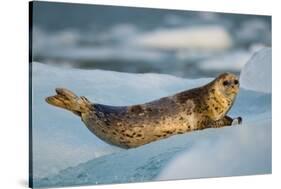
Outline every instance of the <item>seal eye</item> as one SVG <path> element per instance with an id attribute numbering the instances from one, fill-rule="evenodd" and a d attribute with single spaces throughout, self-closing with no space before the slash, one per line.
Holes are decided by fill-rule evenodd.
<path id="1" fill-rule="evenodd" d="M 225 86 L 229 85 L 229 83 L 226 79 L 226 81 L 223 81 L 223 85 Z"/>
<path id="2" fill-rule="evenodd" d="M 238 80 L 234 80 L 234 84 L 236 85 L 240 83 L 239 82 Z"/>

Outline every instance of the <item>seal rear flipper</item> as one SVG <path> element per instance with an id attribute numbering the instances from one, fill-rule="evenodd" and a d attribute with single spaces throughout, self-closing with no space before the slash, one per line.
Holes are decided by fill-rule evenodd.
<path id="1" fill-rule="evenodd" d="M 70 111 L 79 116 L 81 116 L 82 113 L 86 113 L 91 111 L 92 107 L 91 102 L 85 97 L 79 97 L 69 90 L 62 88 L 56 88 L 56 91 L 57 95 L 51 96 L 46 98 L 46 102 L 54 106 L 60 107 L 61 108 L 66 109 Z"/>

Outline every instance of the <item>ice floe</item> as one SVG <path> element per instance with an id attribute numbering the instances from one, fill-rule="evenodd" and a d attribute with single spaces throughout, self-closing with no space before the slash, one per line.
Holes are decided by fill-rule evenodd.
<path id="1" fill-rule="evenodd" d="M 112 105 L 126 105 L 146 102 L 184 90 L 205 84 L 212 78 L 194 79 L 187 79 L 161 74 L 132 74 L 98 70 L 62 69 L 39 63 L 33 61 L 33 100 L 32 104 L 33 112 L 33 138 L 34 186 L 39 187 L 61 186 L 133 182 L 157 180 L 210 177 L 252 174 L 262 174 L 271 173 L 271 89 L 267 85 L 271 86 L 271 73 L 265 67 L 272 63 L 268 59 L 271 49 L 264 49 L 255 54 L 243 69 L 240 78 L 241 90 L 229 114 L 234 117 L 243 116 L 243 124 L 219 129 L 209 129 L 178 135 L 133 149 L 127 150 L 121 150 L 104 143 L 87 130 L 77 116 L 63 110 L 49 106 L 44 101 L 45 97 L 53 94 L 56 87 L 66 87 L 80 95 L 86 96 L 94 102 Z M 55 156 L 60 158 L 54 163 Z M 264 78 L 264 82 L 260 81 L 259 77 Z M 44 170 L 49 172 L 43 174 Z M 44 168 L 44 164 L 49 166 Z"/>

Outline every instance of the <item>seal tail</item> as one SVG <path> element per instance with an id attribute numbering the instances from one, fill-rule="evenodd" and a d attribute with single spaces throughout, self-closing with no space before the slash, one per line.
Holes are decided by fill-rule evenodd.
<path id="1" fill-rule="evenodd" d="M 54 106 L 56 106 L 70 111 L 79 116 L 81 116 L 83 112 L 84 113 L 90 112 L 92 108 L 91 103 L 86 97 L 79 97 L 69 90 L 62 88 L 56 88 L 56 91 L 57 95 L 51 96 L 46 98 L 46 102 Z"/>

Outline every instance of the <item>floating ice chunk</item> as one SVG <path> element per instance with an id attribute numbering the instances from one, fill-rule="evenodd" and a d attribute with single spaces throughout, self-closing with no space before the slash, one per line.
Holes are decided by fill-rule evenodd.
<path id="1" fill-rule="evenodd" d="M 98 61 L 113 60 L 113 62 L 117 60 L 128 61 L 147 61 L 149 62 L 162 61 L 168 57 L 165 53 L 156 50 L 152 51 L 147 49 L 133 49 L 124 45 L 120 45 L 117 47 L 113 45 L 106 45 L 106 41 L 119 41 L 117 40 L 124 41 L 125 36 L 126 38 L 139 34 L 135 27 L 131 25 L 121 24 L 123 25 L 118 25 L 112 28 L 109 32 L 105 33 L 99 34 L 99 36 L 92 37 L 86 36 L 89 34 L 82 35 L 78 32 L 74 30 L 66 30 L 59 32 L 53 33 L 49 33 L 45 31 L 35 27 L 33 30 L 33 36 L 35 40 L 33 40 L 33 49 L 34 55 L 39 57 L 51 60 L 65 60 L 63 61 L 70 66 L 72 61 L 75 64 L 79 64 L 78 61 Z M 99 45 L 95 45 L 94 41 L 97 38 L 105 43 L 103 46 Z M 82 45 L 86 41 L 90 45 Z M 89 37 L 91 40 L 84 38 Z"/>
<path id="2" fill-rule="evenodd" d="M 195 157 L 202 153 L 206 157 L 210 157 L 214 154 L 221 154 L 213 158 L 213 161 L 226 158 L 221 162 L 225 165 L 236 163 L 226 171 L 222 165 L 219 173 L 210 172 L 208 176 L 269 173 L 271 169 L 271 95 L 254 91 L 246 91 L 242 88 L 229 114 L 233 117 L 243 116 L 243 125 L 216 129 L 210 129 L 178 135 L 148 144 L 135 149 L 125 150 L 118 150 L 100 140 L 88 130 L 77 116 L 58 108 L 53 107 L 44 102 L 44 98 L 54 94 L 54 87 L 65 87 L 71 89 L 78 95 L 86 96 L 93 102 L 112 105 L 127 105 L 147 102 L 185 90 L 204 85 L 212 79 L 185 79 L 162 74 L 133 74 L 99 70 L 63 69 L 33 62 L 33 89 L 32 93 L 33 97 L 32 105 L 33 111 L 33 165 L 35 181 L 35 186 L 62 186 L 73 185 L 130 182 L 158 180 L 164 179 L 167 174 L 161 170 L 170 170 L 168 163 L 180 153 L 184 154 L 190 152 L 188 156 Z M 212 161 L 207 158 L 205 162 L 199 161 L 193 162 L 193 168 Z M 223 156 L 224 152 L 238 158 L 234 160 L 229 156 Z M 191 175 L 187 174 L 185 178 L 192 178 Z M 195 174 L 196 170 L 190 170 Z M 183 171 L 182 176 L 187 173 Z M 190 165 L 189 161 L 185 162 Z"/>
<path id="3" fill-rule="evenodd" d="M 116 47 L 81 47 L 75 46 L 77 47 L 63 48 L 58 51 L 57 49 L 56 49 L 45 52 L 45 56 L 49 58 L 56 58 L 73 61 L 80 61 L 103 60 L 112 60 L 112 62 L 117 61 L 115 60 L 132 61 L 160 61 L 168 57 L 165 54 L 158 51 L 151 51 L 143 49 L 136 50 L 126 47 L 114 48 Z"/>
<path id="4" fill-rule="evenodd" d="M 250 58 L 251 57 L 253 53 L 249 51 L 242 50 L 238 50 L 238 51 L 231 52 L 226 54 L 220 55 L 217 56 L 207 60 L 205 60 L 199 63 L 199 67 L 201 70 L 210 71 L 214 71 L 212 70 L 219 71 L 231 70 L 234 71 L 240 71 Z"/>
<path id="5" fill-rule="evenodd" d="M 63 47 L 70 47 L 76 46 L 78 42 L 79 42 L 81 37 L 77 31 L 75 30 L 65 30 L 58 32 L 54 34 L 50 34 L 47 32 L 37 27 L 34 27 L 32 33 L 33 31 L 33 42 L 32 40 L 33 52 L 36 54 L 44 54 L 44 51 L 48 51 L 53 49 L 54 48 L 57 50 Z"/>
<path id="6" fill-rule="evenodd" d="M 265 48 L 255 53 L 242 70 L 241 72 L 240 79 L 241 87 L 245 88 L 246 89 L 258 91 L 267 93 L 271 93 L 272 89 L 272 52 L 271 48 Z"/>
<path id="7" fill-rule="evenodd" d="M 134 39 L 131 43 L 138 46 L 152 48 L 168 50 L 187 49 L 213 50 L 223 50 L 228 48 L 232 46 L 232 40 L 230 35 L 223 27 L 219 26 L 212 25 L 212 26 L 186 27 L 171 29 L 166 29 L 158 30 L 144 34 L 138 38 Z"/>

